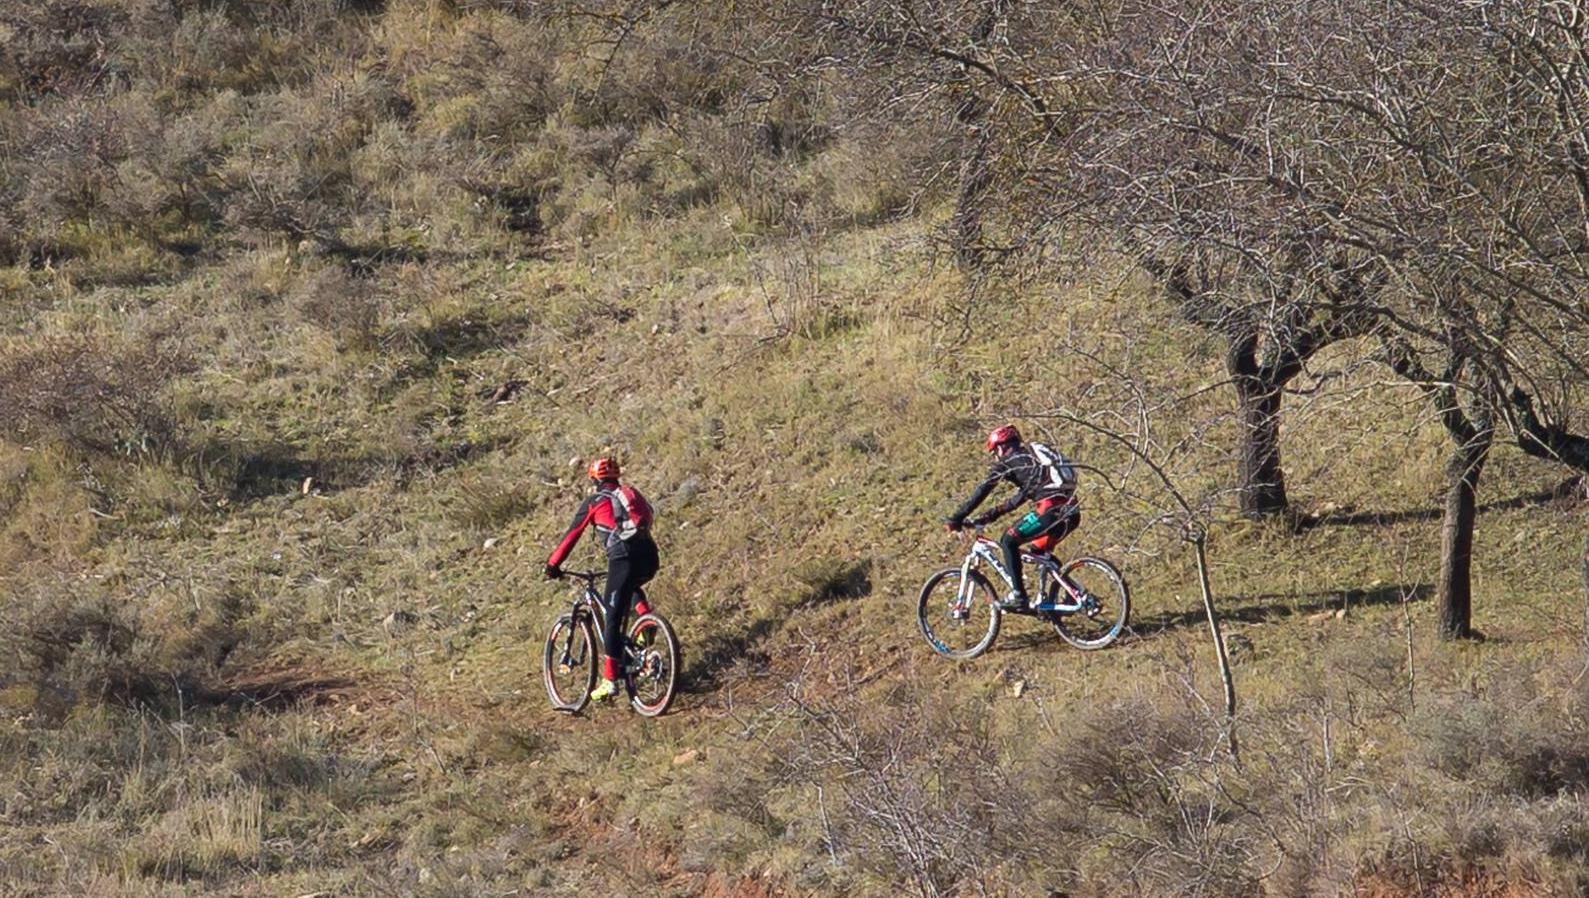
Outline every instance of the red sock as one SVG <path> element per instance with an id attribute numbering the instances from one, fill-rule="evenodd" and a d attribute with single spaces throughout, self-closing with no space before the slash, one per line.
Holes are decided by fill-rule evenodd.
<path id="1" fill-rule="evenodd" d="M 643 599 L 639 599 L 634 606 L 637 615 L 643 616 L 650 613 L 650 608 L 648 603 Z"/>
<path id="2" fill-rule="evenodd" d="M 613 681 L 617 679 L 617 661 L 611 657 L 604 656 L 602 660 L 602 675 L 606 680 Z"/>

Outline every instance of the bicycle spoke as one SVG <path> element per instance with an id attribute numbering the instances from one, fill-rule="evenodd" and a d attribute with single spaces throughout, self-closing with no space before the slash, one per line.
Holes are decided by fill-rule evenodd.
<path id="1" fill-rule="evenodd" d="M 968 582 L 963 582 L 960 568 L 941 571 L 926 583 L 918 600 L 918 622 L 924 637 L 935 652 L 949 657 L 964 660 L 978 656 L 992 644 L 999 626 L 999 613 L 992 603 L 992 588 L 977 574 Z"/>
<path id="2" fill-rule="evenodd" d="M 639 713 L 649 716 L 656 716 L 664 712 L 671 702 L 675 692 L 678 663 L 678 645 L 671 629 L 659 615 L 652 613 L 639 618 L 632 627 L 627 640 L 625 668 L 625 679 L 633 706 Z"/>
<path id="3" fill-rule="evenodd" d="M 1111 565 L 1097 558 L 1080 558 L 1065 566 L 1064 571 L 1046 570 L 1044 577 L 1044 600 L 1064 605 L 1080 605 L 1079 609 L 1054 613 L 1053 624 L 1059 635 L 1073 646 L 1085 649 L 1101 648 L 1115 641 L 1123 631 L 1129 614 L 1129 592 L 1122 577 Z"/>
<path id="4" fill-rule="evenodd" d="M 594 642 L 587 624 L 565 614 L 554 623 L 546 639 L 542 663 L 544 684 L 551 703 L 559 710 L 576 711 L 585 705 L 596 674 L 596 659 Z"/>

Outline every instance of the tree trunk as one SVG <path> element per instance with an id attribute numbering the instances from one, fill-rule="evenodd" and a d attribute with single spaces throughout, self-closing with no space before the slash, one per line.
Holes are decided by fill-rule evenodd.
<path id="1" fill-rule="evenodd" d="M 1442 554 L 1438 587 L 1439 633 L 1445 640 L 1471 637 L 1471 568 L 1474 528 L 1477 509 L 1476 492 L 1480 476 L 1493 440 L 1493 429 L 1481 427 L 1454 449 L 1447 466 L 1448 488 L 1442 531 Z"/>
<path id="2" fill-rule="evenodd" d="M 1253 379 L 1238 379 L 1236 384 L 1240 403 L 1239 505 L 1241 514 L 1248 519 L 1260 519 L 1284 513 L 1289 506 L 1280 457 L 1280 412 L 1283 393 L 1279 387 Z"/>
<path id="3" fill-rule="evenodd" d="M 986 121 L 986 103 L 974 95 L 967 99 L 958 112 L 957 118 L 970 130 L 968 148 L 962 162 L 960 177 L 960 189 L 952 222 L 952 244 L 956 265 L 962 272 L 971 273 L 980 269 L 984 260 L 982 214 L 982 199 L 993 179 L 988 160 L 991 140 Z"/>
<path id="4" fill-rule="evenodd" d="M 1206 536 L 1200 528 L 1192 538 L 1196 558 L 1200 589 L 1206 615 L 1215 649 L 1224 692 L 1225 706 L 1224 728 L 1228 749 L 1233 762 L 1239 767 L 1241 763 L 1236 732 L 1236 695 L 1227 648 L 1224 642 L 1220 623 L 1215 609 L 1208 567 L 1206 547 Z"/>

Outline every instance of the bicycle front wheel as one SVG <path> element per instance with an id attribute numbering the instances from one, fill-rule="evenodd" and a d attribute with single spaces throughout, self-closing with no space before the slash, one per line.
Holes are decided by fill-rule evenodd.
<path id="1" fill-rule="evenodd" d="M 543 680 L 549 699 L 556 710 L 572 713 L 578 712 L 586 705 L 597 674 L 596 665 L 597 656 L 596 643 L 588 618 L 565 614 L 556 620 L 546 638 L 543 654 Z"/>
<path id="2" fill-rule="evenodd" d="M 934 651 L 941 655 L 958 660 L 968 660 L 983 654 L 995 640 L 1000 626 L 1001 614 L 993 587 L 981 573 L 972 570 L 968 583 L 963 581 L 961 568 L 949 568 L 934 574 L 923 586 L 918 601 L 918 621 L 922 634 Z"/>
<path id="3" fill-rule="evenodd" d="M 1129 589 L 1120 572 L 1109 563 L 1099 558 L 1083 557 L 1072 560 L 1061 568 L 1059 574 L 1080 594 L 1082 609 L 1075 612 L 1053 614 L 1052 624 L 1058 635 L 1069 644 L 1082 650 L 1094 650 L 1106 647 L 1118 639 L 1127 624 L 1130 608 Z M 1048 602 L 1070 603 L 1069 590 L 1055 580 L 1055 575 L 1050 568 L 1045 575 L 1044 594 Z"/>
<path id="4" fill-rule="evenodd" d="M 654 612 L 638 617 L 629 629 L 629 648 L 625 666 L 624 681 L 633 708 L 644 716 L 655 717 L 665 713 L 675 695 L 680 653 L 679 643 L 670 624 L 660 614 Z"/>

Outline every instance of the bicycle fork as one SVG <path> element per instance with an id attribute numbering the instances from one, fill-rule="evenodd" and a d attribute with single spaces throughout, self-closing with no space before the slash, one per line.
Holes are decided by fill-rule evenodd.
<path id="1" fill-rule="evenodd" d="M 953 620 L 962 621 L 968 619 L 973 592 L 972 582 L 970 578 L 970 572 L 974 569 L 977 556 L 973 553 L 969 553 L 962 563 L 957 591 L 950 607 L 950 615 Z"/>
<path id="2" fill-rule="evenodd" d="M 968 617 L 975 592 L 970 574 L 979 568 L 982 561 L 988 561 L 1004 581 L 1008 584 L 1010 580 L 1002 565 L 995 559 L 984 554 L 984 549 L 978 543 L 966 556 L 961 566 L 959 586 L 950 610 L 952 619 L 964 620 Z"/>

